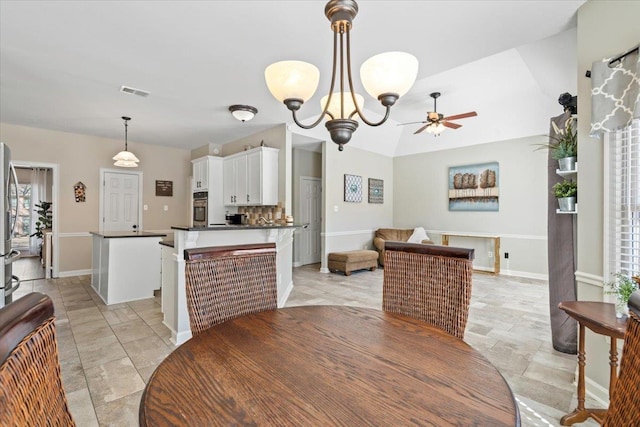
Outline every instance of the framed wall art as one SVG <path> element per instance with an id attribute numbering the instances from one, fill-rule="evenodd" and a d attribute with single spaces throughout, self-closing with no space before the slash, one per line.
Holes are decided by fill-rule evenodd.
<path id="1" fill-rule="evenodd" d="M 371 203 L 381 204 L 384 203 L 384 181 L 380 179 L 368 178 L 368 187 L 369 192 L 368 195 L 368 202 Z"/>
<path id="2" fill-rule="evenodd" d="M 353 202 L 360 203 L 362 200 L 362 178 L 361 176 L 345 174 L 344 177 L 344 202 Z"/>
<path id="3" fill-rule="evenodd" d="M 487 163 L 452 167 L 449 168 L 448 187 L 449 211 L 499 211 L 499 166 L 498 162 Z"/>

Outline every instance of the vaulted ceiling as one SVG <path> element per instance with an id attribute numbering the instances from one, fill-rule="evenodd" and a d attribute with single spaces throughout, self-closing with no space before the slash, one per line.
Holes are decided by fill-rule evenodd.
<path id="1" fill-rule="evenodd" d="M 128 130 L 130 141 L 191 149 L 211 143 L 223 144 L 291 120 L 290 112 L 270 95 L 264 80 L 264 67 L 283 59 L 300 59 L 317 65 L 321 74 L 318 93 L 301 108 L 300 116 L 310 122 L 320 111 L 320 99 L 329 89 L 332 33 L 324 12 L 325 1 L 4 1 L 0 3 L 0 121 L 7 123 L 120 139 L 123 135 L 122 115 L 133 117 Z M 416 85 L 391 109 L 392 120 L 376 129 L 361 125 L 348 145 L 394 156 L 541 134 L 548 130 L 549 116 L 559 114 L 558 94 L 576 91 L 576 60 L 575 15 L 583 0 L 413 1 L 362 1 L 352 32 L 352 59 L 356 75 L 362 62 L 377 53 L 399 50 L 414 54 L 420 63 Z M 428 94 L 439 90 L 438 111 L 446 115 L 476 110 L 479 116 L 461 120 L 462 129 L 445 131 L 438 139 L 428 134 L 412 135 L 418 126 L 396 124 L 423 120 L 434 105 Z M 329 138 L 322 124 L 308 132 L 291 125 L 296 145 Z M 241 124 L 227 111 L 231 104 L 251 104 L 260 110 L 253 120 Z M 362 89 L 357 76 L 355 89 L 365 96 L 365 113 L 375 118 L 383 108 Z M 120 93 L 122 84 L 151 92 L 146 98 Z"/>

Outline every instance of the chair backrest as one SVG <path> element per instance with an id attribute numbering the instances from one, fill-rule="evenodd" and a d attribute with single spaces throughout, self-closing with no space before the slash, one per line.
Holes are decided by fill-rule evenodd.
<path id="1" fill-rule="evenodd" d="M 404 315 L 422 320 L 439 328 L 459 338 L 463 338 L 468 316 L 472 282 L 472 262 L 475 250 L 471 249 L 434 245 L 429 245 L 395 242 L 386 242 L 383 287 L 383 310 Z"/>
<path id="2" fill-rule="evenodd" d="M 55 329 L 53 304 L 49 296 L 39 293 L 30 293 L 0 309 L 0 426 L 33 426 L 42 425 L 65 426 L 75 426 L 62 384 Z"/>
<path id="3" fill-rule="evenodd" d="M 211 247 L 184 250 L 186 263 L 185 268 L 187 303 L 192 334 L 196 335 L 215 325 L 243 315 L 277 308 L 276 248 L 274 243 Z"/>
<path id="4" fill-rule="evenodd" d="M 640 398 L 639 394 L 640 374 L 640 291 L 635 291 L 629 301 L 629 315 L 618 379 L 613 390 L 608 410 L 603 423 L 603 427 L 634 426 L 640 425 Z"/>

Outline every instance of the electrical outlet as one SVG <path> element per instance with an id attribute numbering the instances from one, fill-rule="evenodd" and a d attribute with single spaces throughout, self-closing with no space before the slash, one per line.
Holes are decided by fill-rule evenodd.
<path id="1" fill-rule="evenodd" d="M 493 258 L 493 253 L 492 251 L 488 251 L 488 258 Z"/>
<path id="2" fill-rule="evenodd" d="M 507 259 L 509 259 L 509 253 L 507 252 L 504 253 L 504 258 Z"/>

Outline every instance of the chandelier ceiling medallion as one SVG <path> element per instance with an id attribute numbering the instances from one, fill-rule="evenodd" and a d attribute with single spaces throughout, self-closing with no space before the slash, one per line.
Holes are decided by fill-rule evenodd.
<path id="1" fill-rule="evenodd" d="M 268 88 L 274 97 L 285 104 L 292 113 L 294 122 L 303 129 L 310 129 L 316 126 L 327 116 L 326 127 L 335 143 L 343 150 L 343 145 L 349 142 L 353 133 L 358 127 L 356 116 L 369 126 L 379 126 L 386 121 L 395 102 L 409 90 L 415 81 L 418 68 L 418 61 L 413 55 L 402 52 L 389 52 L 375 55 L 363 63 L 360 70 L 362 85 L 371 96 L 379 100 L 386 109 L 384 117 L 378 122 L 369 122 L 362 113 L 364 98 L 354 91 L 351 68 L 350 37 L 352 22 L 358 11 L 358 6 L 355 0 L 330 0 L 325 7 L 325 14 L 331 22 L 331 27 L 334 33 L 332 74 L 329 92 L 321 101 L 322 112 L 316 121 L 309 125 L 305 125 L 299 122 L 296 113 L 304 103 L 314 95 L 319 81 L 319 69 L 313 65 L 305 62 L 292 60 L 277 62 L 268 66 L 265 71 L 265 77 Z M 338 91 L 334 92 L 338 64 L 339 62 Z M 348 90 L 345 86 L 345 77 L 348 84 Z"/>
<path id="2" fill-rule="evenodd" d="M 128 122 L 132 118 L 123 116 L 122 119 L 124 120 L 125 130 L 125 150 L 120 152 L 115 156 L 113 158 L 115 161 L 114 165 L 120 167 L 137 167 L 140 160 L 132 153 L 128 151 L 127 131 L 128 126 Z"/>

